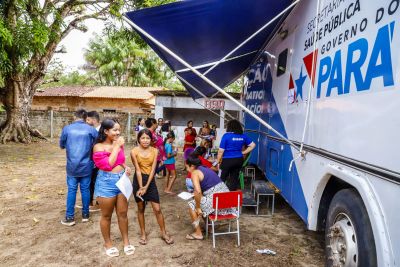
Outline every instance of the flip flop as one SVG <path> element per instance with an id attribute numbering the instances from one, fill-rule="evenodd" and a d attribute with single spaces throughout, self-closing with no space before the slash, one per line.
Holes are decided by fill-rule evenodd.
<path id="1" fill-rule="evenodd" d="M 163 240 L 164 240 L 167 245 L 171 245 L 175 242 L 174 241 L 172 237 L 167 238 L 165 236 L 161 237 L 162 239 Z"/>
<path id="2" fill-rule="evenodd" d="M 139 240 L 139 244 L 143 245 L 147 245 L 147 239 L 140 238 Z"/>
<path id="3" fill-rule="evenodd" d="M 126 255 L 130 255 L 134 254 L 135 250 L 135 247 L 132 245 L 126 245 L 128 246 L 124 246 L 124 252 Z"/>
<path id="4" fill-rule="evenodd" d="M 112 247 L 108 249 L 104 247 L 106 255 L 110 257 L 118 257 L 119 255 L 119 251 L 116 247 Z"/>
<path id="5" fill-rule="evenodd" d="M 203 235 L 200 239 L 200 237 L 197 237 L 192 234 L 188 234 L 186 237 L 187 240 L 202 240 L 204 239 Z"/>

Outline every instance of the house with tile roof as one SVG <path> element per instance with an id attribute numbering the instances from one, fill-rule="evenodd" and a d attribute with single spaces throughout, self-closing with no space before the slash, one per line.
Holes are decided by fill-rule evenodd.
<path id="1" fill-rule="evenodd" d="M 87 110 L 95 110 L 99 112 L 116 112 L 140 114 L 149 114 L 154 110 L 155 100 L 155 96 L 149 91 L 160 90 L 165 90 L 164 88 L 154 87 L 136 87 L 90 86 L 63 86 L 61 87 L 55 87 L 37 91 L 34 96 L 32 106 L 32 110 L 74 111 L 79 108 L 83 108 Z"/>

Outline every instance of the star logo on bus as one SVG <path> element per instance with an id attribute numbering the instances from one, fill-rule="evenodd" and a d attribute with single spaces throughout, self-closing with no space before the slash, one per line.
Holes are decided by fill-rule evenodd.
<path id="1" fill-rule="evenodd" d="M 304 75 L 303 77 L 303 67 L 301 67 L 301 71 L 297 80 L 295 80 L 296 88 L 296 98 L 298 99 L 300 96 L 302 100 L 304 100 L 303 95 L 303 87 L 305 80 L 307 76 L 308 75 Z"/>

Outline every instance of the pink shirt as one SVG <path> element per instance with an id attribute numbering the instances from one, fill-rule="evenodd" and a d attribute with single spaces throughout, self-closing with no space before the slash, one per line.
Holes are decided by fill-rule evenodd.
<path id="1" fill-rule="evenodd" d="M 157 161 L 163 161 L 166 159 L 166 155 L 164 146 L 164 142 L 162 136 L 158 135 L 154 132 L 152 132 L 153 143 L 155 148 L 157 148 L 159 152 L 157 157 Z"/>
<path id="2" fill-rule="evenodd" d="M 96 166 L 97 167 L 101 170 L 106 171 L 112 171 L 112 169 L 119 165 L 125 164 L 125 160 L 124 149 L 122 146 L 120 150 L 118 153 L 117 158 L 115 162 L 112 166 L 109 163 L 109 159 L 111 152 L 103 151 L 98 151 L 93 153 L 93 160 Z"/>

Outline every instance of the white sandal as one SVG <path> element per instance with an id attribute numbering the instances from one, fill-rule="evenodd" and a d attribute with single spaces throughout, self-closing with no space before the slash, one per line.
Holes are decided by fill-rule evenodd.
<path id="1" fill-rule="evenodd" d="M 124 246 L 124 252 L 126 255 L 130 255 L 134 254 L 135 250 L 135 247 L 132 245 L 126 245 L 128 246 Z"/>
<path id="2" fill-rule="evenodd" d="M 116 247 L 112 247 L 108 249 L 107 249 L 104 247 L 106 255 L 110 257 L 118 257 L 119 255 L 119 251 Z"/>

